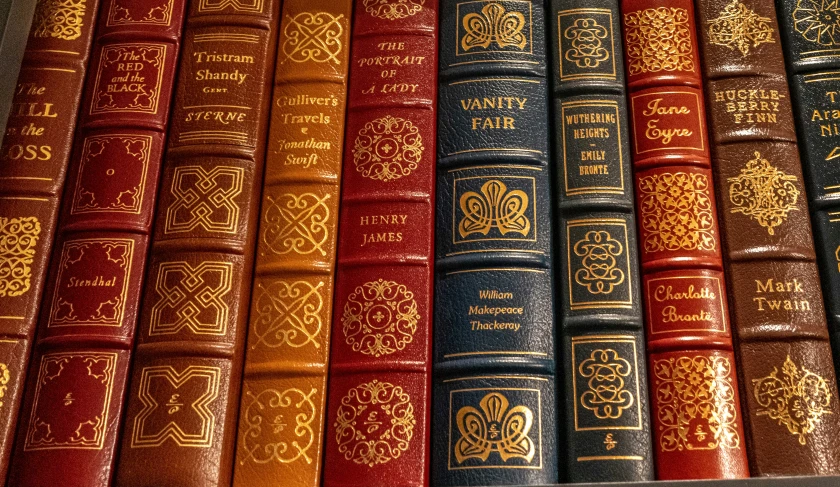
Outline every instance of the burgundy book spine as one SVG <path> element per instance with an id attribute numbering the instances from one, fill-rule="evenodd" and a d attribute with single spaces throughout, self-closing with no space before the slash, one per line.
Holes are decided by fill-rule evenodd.
<path id="1" fill-rule="evenodd" d="M 6 478 L 36 323 L 53 242 L 60 197 L 64 184 L 91 46 L 99 0 L 38 0 L 0 152 L 0 482 Z"/>
<path id="2" fill-rule="evenodd" d="M 643 289 L 645 300 L 651 405 L 656 474 L 661 480 L 740 478 L 749 476 L 724 273 L 705 116 L 705 111 L 692 0 L 622 0 L 625 59 L 627 69 Z"/>
<path id="3" fill-rule="evenodd" d="M 419 486 L 428 485 L 434 215 L 438 22 L 437 0 L 421 2 L 356 2 L 352 44 L 348 108 L 339 227 L 336 286 L 328 399 L 324 476 L 324 486 Z"/>
<path id="4" fill-rule="evenodd" d="M 99 20 L 89 75 L 86 81 L 74 151 L 70 162 L 55 246 L 45 291 L 17 436 L 9 481 L 16 486 L 61 485 L 65 487 L 108 486 L 113 474 L 117 444 L 152 221 L 186 0 L 105 0 Z"/>

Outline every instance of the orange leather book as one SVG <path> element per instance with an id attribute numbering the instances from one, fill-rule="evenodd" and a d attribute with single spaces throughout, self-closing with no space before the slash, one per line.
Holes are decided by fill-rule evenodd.
<path id="1" fill-rule="evenodd" d="M 234 485 L 244 487 L 277 486 L 291 487 L 318 486 L 321 474 L 322 445 L 335 260 L 339 194 L 346 99 L 352 0 L 286 0 L 283 6 L 266 166 L 256 250 L 256 261 L 234 471 Z"/>

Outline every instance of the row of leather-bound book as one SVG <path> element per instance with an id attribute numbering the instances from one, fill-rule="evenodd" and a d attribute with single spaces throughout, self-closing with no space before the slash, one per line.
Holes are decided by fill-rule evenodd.
<path id="1" fill-rule="evenodd" d="M 840 474 L 840 408 L 831 341 L 840 339 L 840 3 L 824 0 L 363 0 L 38 0 L 0 156 L 0 476 L 8 487 L 448 486 Z"/>

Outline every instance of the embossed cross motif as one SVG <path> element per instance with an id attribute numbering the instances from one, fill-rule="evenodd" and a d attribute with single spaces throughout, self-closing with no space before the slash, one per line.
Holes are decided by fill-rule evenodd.
<path id="1" fill-rule="evenodd" d="M 328 194 L 321 196 L 311 193 L 298 195 L 287 193 L 278 197 L 266 196 L 266 203 L 267 208 L 264 213 L 264 222 L 263 243 L 273 252 L 280 255 L 292 252 L 302 255 L 318 252 L 322 256 L 326 256 L 327 252 L 322 246 L 328 242 L 329 230 L 327 224 L 330 218 L 330 211 L 327 202 L 332 195 Z"/>
<path id="2" fill-rule="evenodd" d="M 341 15 L 335 17 L 325 12 L 312 13 L 308 12 L 302 12 L 293 17 L 287 16 L 288 20 L 283 32 L 282 50 L 286 57 L 281 62 L 288 60 L 298 63 L 309 61 L 321 63 L 330 62 L 340 64 L 338 57 L 343 47 L 341 40 L 344 29 L 342 20 L 345 16 Z"/>

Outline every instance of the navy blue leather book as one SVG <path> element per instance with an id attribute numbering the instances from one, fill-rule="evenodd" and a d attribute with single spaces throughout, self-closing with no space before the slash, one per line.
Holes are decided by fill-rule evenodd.
<path id="1" fill-rule="evenodd" d="M 554 156 L 558 273 L 557 300 L 560 310 L 561 348 L 559 354 L 563 375 L 562 414 L 565 421 L 561 461 L 565 460 L 567 482 L 639 481 L 653 479 L 653 467 L 640 284 L 624 72 L 618 0 L 550 0 L 549 11 L 554 107 Z"/>
<path id="2" fill-rule="evenodd" d="M 830 2 L 808 2 L 793 0 L 777 0 L 777 6 L 797 130 L 804 176 L 810 206 L 817 258 L 819 264 L 835 366 L 840 371 L 840 83 L 840 29 L 837 18 L 837 6 Z"/>
<path id="3" fill-rule="evenodd" d="M 552 224 L 548 85 L 546 77 L 545 9 L 541 0 L 442 0 L 441 5 L 436 222 L 436 279 L 432 432 L 432 477 L 434 486 L 471 485 L 517 485 L 557 483 L 558 479 L 558 440 L 552 250 Z"/>

